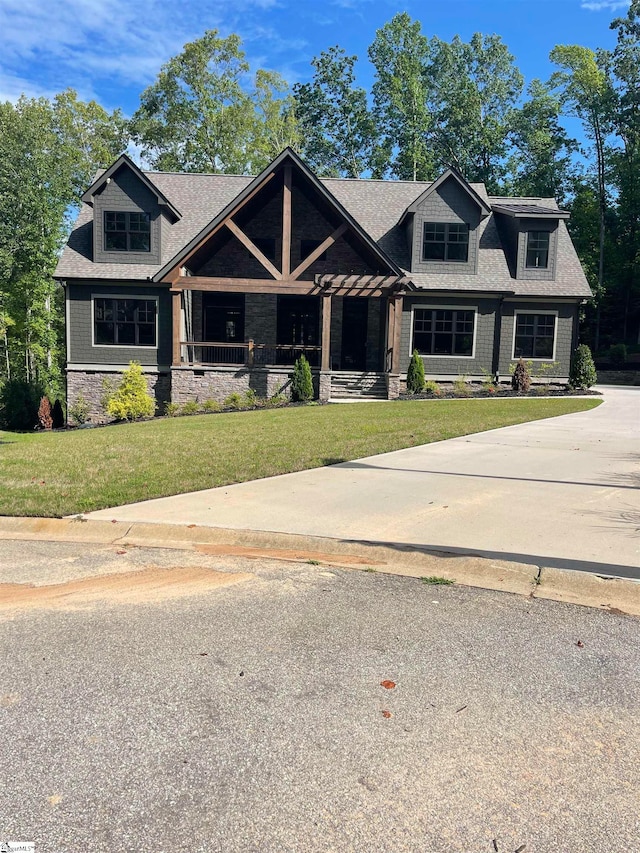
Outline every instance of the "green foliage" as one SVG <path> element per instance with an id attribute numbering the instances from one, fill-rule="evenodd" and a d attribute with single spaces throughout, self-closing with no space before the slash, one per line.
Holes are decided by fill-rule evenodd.
<path id="1" fill-rule="evenodd" d="M 425 386 L 425 379 L 424 362 L 418 351 L 414 348 L 407 373 L 407 391 L 412 394 L 421 393 Z"/>
<path id="2" fill-rule="evenodd" d="M 525 361 L 520 357 L 513 370 L 512 377 L 512 389 L 519 393 L 525 393 L 529 391 L 531 383 L 530 369 Z"/>
<path id="3" fill-rule="evenodd" d="M 64 428 L 65 424 L 65 420 L 63 408 L 60 400 L 56 398 L 54 405 L 52 409 L 52 413 L 53 429 L 60 429 Z"/>
<path id="4" fill-rule="evenodd" d="M 237 410 L 241 410 L 246 407 L 245 403 L 246 403 L 244 396 L 236 392 L 234 392 L 224 399 L 223 406 L 226 409 Z"/>
<path id="5" fill-rule="evenodd" d="M 175 402 L 167 402 L 165 405 L 165 412 L 166 416 L 171 417 L 176 417 L 180 412 L 180 405 Z"/>
<path id="6" fill-rule="evenodd" d="M 38 414 L 40 401 L 43 396 L 43 389 L 41 385 L 15 379 L 4 383 L 0 389 L 0 425 L 5 429 L 17 431 L 27 431 L 36 428 L 39 424 Z"/>
<path id="7" fill-rule="evenodd" d="M 455 396 L 462 397 L 466 397 L 470 396 L 472 390 L 470 384 L 467 380 L 465 376 L 461 375 L 456 378 L 453 383 L 453 391 Z"/>
<path id="8" fill-rule="evenodd" d="M 140 145 L 144 156 L 158 170 L 247 174 L 260 172 L 286 145 L 298 145 L 298 131 L 293 102 L 285 79 L 275 72 L 260 70 L 256 72 L 254 89 L 249 93 L 244 85 L 250 71 L 239 36 L 233 34 L 221 39 L 217 30 L 207 30 L 202 37 L 185 45 L 183 51 L 163 65 L 155 82 L 142 92 L 140 106 L 131 120 L 132 133 Z"/>
<path id="9" fill-rule="evenodd" d="M 53 426 L 53 422 L 51 406 L 49 399 L 46 395 L 41 398 L 38 410 L 38 420 L 40 428 L 44 430 L 51 430 Z"/>
<path id="10" fill-rule="evenodd" d="M 367 92 L 362 88 L 355 86 L 355 70 L 356 56 L 348 56 L 342 48 L 336 46 L 322 52 L 310 62 L 315 70 L 311 82 L 295 84 L 293 88 L 296 114 L 300 122 L 303 153 L 312 168 L 320 175 L 329 176 L 360 177 L 369 166 L 375 138 L 375 125 L 367 104 Z"/>
<path id="11" fill-rule="evenodd" d="M 90 413 L 90 404 L 86 400 L 82 394 L 79 394 L 73 404 L 69 409 L 69 416 L 73 424 L 80 426 L 86 423 Z"/>
<path id="12" fill-rule="evenodd" d="M 439 576 L 426 576 L 419 579 L 423 582 L 428 585 L 451 585 L 455 584 L 455 580 Z"/>
<path id="13" fill-rule="evenodd" d="M 123 372 L 121 380 L 117 388 L 107 401 L 106 410 L 107 414 L 117 420 L 134 420 L 153 417 L 155 413 L 155 401 L 148 392 L 147 383 L 142 371 L 141 365 L 135 362 L 130 362 L 129 367 Z"/>
<path id="14" fill-rule="evenodd" d="M 245 408 L 256 408 L 258 405 L 258 398 L 255 391 L 250 388 L 246 390 L 244 397 L 245 397 Z"/>
<path id="15" fill-rule="evenodd" d="M 619 343 L 611 346 L 609 349 L 608 357 L 612 365 L 617 366 L 623 366 L 627 360 L 627 346 L 623 343 Z"/>
<path id="16" fill-rule="evenodd" d="M 294 365 L 291 387 L 291 397 L 294 402 L 308 402 L 313 399 L 314 394 L 312 376 L 309 364 L 305 356 L 301 355 L 296 361 Z"/>
<path id="17" fill-rule="evenodd" d="M 180 409 L 180 415 L 194 415 L 199 414 L 200 408 L 197 401 L 186 401 Z"/>
<path id="18" fill-rule="evenodd" d="M 440 386 L 436 381 L 430 380 L 425 383 L 424 388 L 425 393 L 429 394 L 430 396 L 439 397 L 443 394 Z"/>
<path id="19" fill-rule="evenodd" d="M 271 397 L 265 400 L 265 408 L 277 408 L 286 405 L 289 401 L 284 395 L 280 394 L 276 394 Z"/>
<path id="20" fill-rule="evenodd" d="M 203 412 L 208 413 L 218 412 L 222 410 L 222 405 L 217 401 L 213 399 L 208 399 L 203 402 L 202 407 Z"/>
<path id="21" fill-rule="evenodd" d="M 569 383 L 572 388 L 585 390 L 589 388 L 597 382 L 597 375 L 590 348 L 584 344 L 580 344 L 574 351 L 572 356 L 569 379 Z"/>

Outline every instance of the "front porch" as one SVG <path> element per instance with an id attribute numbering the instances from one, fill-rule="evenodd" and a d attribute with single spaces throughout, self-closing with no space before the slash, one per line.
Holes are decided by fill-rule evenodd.
<path id="1" fill-rule="evenodd" d="M 322 401 L 350 396 L 388 398 L 398 396 L 403 294 L 394 292 L 399 284 L 397 277 L 365 276 L 318 276 L 316 281 L 306 283 L 306 293 L 292 294 L 288 288 L 271 283 L 260 292 L 241 293 L 216 289 L 187 289 L 192 282 L 188 279 L 173 288 L 173 331 L 172 402 L 183 403 L 190 399 L 214 399 L 222 402 L 230 393 L 243 393 L 250 389 L 260 396 L 287 393 L 292 366 L 304 354 L 312 368 L 317 397 Z"/>

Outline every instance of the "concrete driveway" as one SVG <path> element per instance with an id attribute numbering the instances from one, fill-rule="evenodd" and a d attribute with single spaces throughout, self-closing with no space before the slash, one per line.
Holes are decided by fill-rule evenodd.
<path id="1" fill-rule="evenodd" d="M 603 387 L 604 403 L 595 410 L 491 431 L 318 469 L 95 512 L 92 517 L 132 521 L 165 522 L 292 533 L 406 545 L 432 551 L 469 554 L 545 566 L 640 578 L 640 388 Z"/>

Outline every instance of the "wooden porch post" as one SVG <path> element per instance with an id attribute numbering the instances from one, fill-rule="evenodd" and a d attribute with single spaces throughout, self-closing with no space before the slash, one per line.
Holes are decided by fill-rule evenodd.
<path id="1" fill-rule="evenodd" d="M 394 321 L 393 348 L 391 370 L 391 374 L 400 374 L 401 341 L 402 333 L 402 320 L 403 296 L 396 296 L 393 298 L 394 306 Z"/>
<path id="2" fill-rule="evenodd" d="M 255 343 L 254 339 L 249 339 L 248 343 L 247 356 L 247 364 L 250 368 L 254 366 L 255 350 Z"/>
<path id="3" fill-rule="evenodd" d="M 385 371 L 393 372 L 392 366 L 389 362 L 389 352 L 391 351 L 392 358 L 394 353 L 394 341 L 395 319 L 395 301 L 393 297 L 388 297 L 387 302 L 387 334 L 385 356 Z"/>
<path id="4" fill-rule="evenodd" d="M 181 361 L 180 332 L 181 334 L 181 292 L 172 292 L 172 329 L 173 353 L 172 362 L 174 366 L 180 365 Z"/>
<path id="5" fill-rule="evenodd" d="M 330 339 L 331 321 L 331 303 L 332 299 L 331 294 L 324 293 L 322 303 L 322 343 L 321 366 L 322 371 L 330 371 L 330 355 L 331 343 Z"/>

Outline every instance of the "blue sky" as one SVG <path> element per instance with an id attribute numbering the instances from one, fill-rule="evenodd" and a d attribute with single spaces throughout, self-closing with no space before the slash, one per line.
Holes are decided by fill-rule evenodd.
<path id="1" fill-rule="evenodd" d="M 137 108 L 140 91 L 155 79 L 161 64 L 209 28 L 216 28 L 224 35 L 239 33 L 252 66 L 279 70 L 292 84 L 309 78 L 311 58 L 335 43 L 361 58 L 358 67 L 359 82 L 368 88 L 372 76 L 366 53 L 377 29 L 402 10 L 421 21 L 424 34 L 448 40 L 458 33 L 466 41 L 474 31 L 500 34 L 510 49 L 527 82 L 535 77 L 547 78 L 552 69 L 547 56 L 555 44 L 581 44 L 592 48 L 613 46 L 616 36 L 608 29 L 611 18 L 625 13 L 627 0 L 458 0 L 454 3 L 431 0 L 326 0 L 317 3 L 310 0 L 173 0 L 0 0 L 0 31 L 3 40 L 0 55 L 0 100 L 15 100 L 23 92 L 30 96 L 50 96 L 67 87 L 75 88 L 84 99 L 94 98 L 108 109 L 121 107 L 128 116 Z"/>

